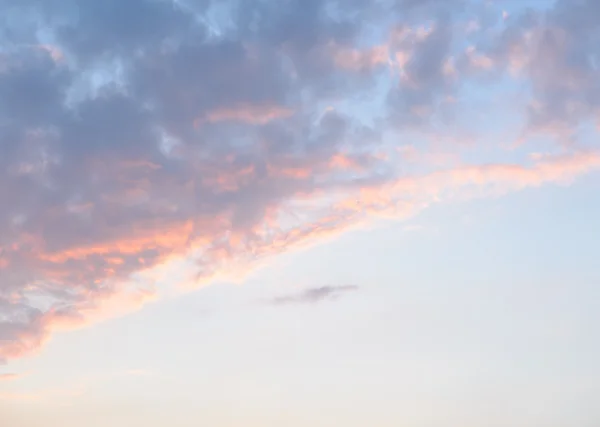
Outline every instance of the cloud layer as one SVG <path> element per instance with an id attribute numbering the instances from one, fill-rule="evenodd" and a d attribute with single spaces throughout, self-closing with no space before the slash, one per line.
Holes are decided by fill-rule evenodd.
<path id="1" fill-rule="evenodd" d="M 592 0 L 575 3 L 560 0 L 547 10 L 530 10 L 508 16 L 492 5 L 466 1 L 286 0 L 282 1 L 138 0 L 7 0 L 0 8 L 0 362 L 36 353 L 54 330 L 79 326 L 136 309 L 162 292 L 156 269 L 184 257 L 190 264 L 193 284 L 204 282 L 226 271 L 235 271 L 270 256 L 363 223 L 375 215 L 410 216 L 432 203 L 449 199 L 496 195 L 550 182 L 568 182 L 600 167 L 596 138 L 598 120 L 600 7 Z M 524 94 L 503 106 L 519 117 L 510 129 L 521 144 L 517 150 L 506 151 L 513 141 L 497 141 L 498 129 L 479 130 L 471 118 L 474 87 L 500 99 L 505 88 Z M 531 142 L 541 134 L 545 137 L 542 150 Z"/>
<path id="2" fill-rule="evenodd" d="M 327 300 L 336 299 L 345 293 L 357 291 L 359 289 L 357 286 L 349 285 L 344 286 L 325 286 L 306 289 L 299 293 L 291 295 L 277 297 L 271 300 L 271 304 L 276 305 L 299 304 L 312 304 Z"/>

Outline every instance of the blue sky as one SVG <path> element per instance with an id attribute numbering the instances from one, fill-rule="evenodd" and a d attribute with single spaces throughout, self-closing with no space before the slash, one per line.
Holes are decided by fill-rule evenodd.
<path id="1" fill-rule="evenodd" d="M 378 1 L 292 0 L 279 2 L 190 0 L 66 1 L 10 0 L 0 7 L 0 392 L 0 425 L 30 427 L 52 422 L 64 426 L 339 426 L 594 426 L 600 416 L 595 404 L 600 378 L 596 304 L 600 277 L 595 248 L 600 210 L 598 123 L 600 6 L 592 1 Z"/>

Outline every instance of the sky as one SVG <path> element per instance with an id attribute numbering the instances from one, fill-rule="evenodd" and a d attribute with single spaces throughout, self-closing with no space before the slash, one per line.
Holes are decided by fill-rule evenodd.
<path id="1" fill-rule="evenodd" d="M 591 427 L 600 424 L 600 331 L 600 265 L 597 261 L 600 206 L 600 2 L 589 0 L 3 0 L 0 4 L 0 427 L 258 426 L 431 427 Z"/>

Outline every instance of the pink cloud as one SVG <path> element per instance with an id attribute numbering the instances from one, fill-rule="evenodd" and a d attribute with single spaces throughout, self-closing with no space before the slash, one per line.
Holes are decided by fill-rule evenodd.
<path id="1" fill-rule="evenodd" d="M 219 109 L 209 112 L 205 117 L 194 120 L 194 124 L 197 128 L 204 122 L 208 122 L 237 121 L 249 124 L 265 124 L 271 121 L 284 118 L 288 118 L 294 114 L 293 110 L 285 107 L 277 106 L 266 106 L 244 105 L 238 105 L 240 106 Z"/>
<path id="2" fill-rule="evenodd" d="M 187 226 L 172 229 L 165 235 L 158 229 L 147 228 L 136 238 L 123 239 L 122 243 L 90 248 L 72 249 L 51 255 L 41 255 L 43 260 L 58 268 L 73 261 L 89 262 L 87 258 L 99 255 L 104 258 L 111 254 L 141 255 L 150 243 L 153 249 L 160 248 L 165 257 L 156 259 L 148 269 L 147 279 L 152 279 L 152 267 L 195 253 L 202 253 L 202 263 L 198 264 L 187 286 L 193 288 L 226 273 L 227 277 L 243 276 L 247 271 L 275 254 L 320 242 L 338 235 L 353 227 L 361 226 L 374 216 L 409 218 L 431 204 L 454 198 L 489 197 L 549 183 L 568 183 L 582 174 L 600 168 L 600 155 L 593 153 L 579 153 L 572 155 L 539 158 L 529 167 L 520 165 L 500 164 L 465 166 L 394 180 L 382 185 L 349 188 L 322 208 L 315 210 L 320 197 L 316 195 L 306 213 L 310 213 L 303 222 L 286 226 L 268 216 L 256 226 L 237 234 L 235 239 L 222 240 L 225 230 L 220 231 L 216 223 L 201 235 L 194 237 L 193 229 Z M 138 309 L 148 302 L 156 299 L 156 293 L 150 288 L 144 291 L 136 282 L 129 285 L 121 278 L 121 283 L 105 290 L 80 294 L 81 302 L 75 302 L 67 310 L 51 309 L 42 315 L 34 318 L 13 336 L 13 341 L 0 344 L 0 358 L 12 359 L 36 353 L 55 331 L 83 327 L 89 324 L 125 314 Z M 270 216 L 275 219 L 286 210 L 285 205 L 274 206 Z M 105 270 L 94 272 L 102 278 L 110 278 L 113 274 Z M 339 166 L 338 161 L 331 161 L 333 169 Z M 301 210 L 296 210 L 298 215 L 303 215 Z M 329 198 L 326 192 L 322 197 Z"/>
<path id="3" fill-rule="evenodd" d="M 314 13 L 305 14 L 303 2 L 267 2 L 251 20 L 241 13 L 240 30 L 222 37 L 204 37 L 211 32 L 182 8 L 165 7 L 166 3 L 140 0 L 134 9 L 126 2 L 113 2 L 113 13 L 125 22 L 141 22 L 143 16 L 154 19 L 151 32 L 143 25 L 111 27 L 111 20 L 82 22 L 95 14 L 91 1 L 75 14 L 61 16 L 73 27 L 72 37 L 62 37 L 56 47 L 19 39 L 14 49 L 0 54 L 0 96 L 7 106 L 2 117 L 0 173 L 0 362 L 37 354 L 56 331 L 81 327 L 136 310 L 178 286 L 190 289 L 220 277 L 239 278 L 274 255 L 324 241 L 382 216 L 403 220 L 443 200 L 491 197 L 549 183 L 567 183 L 600 167 L 597 152 L 563 144 L 562 156 L 525 158 L 513 163 L 464 163 L 471 153 L 507 154 L 483 141 L 456 142 L 469 133 L 455 117 L 465 118 L 463 91 L 473 77 L 516 78 L 530 86 L 532 95 L 526 104 L 510 106 L 526 112 L 527 133 L 543 130 L 559 138 L 598 115 L 598 72 L 586 62 L 569 60 L 591 49 L 585 28 L 571 28 L 572 17 L 582 17 L 594 9 L 593 3 L 547 14 L 547 20 L 520 21 L 512 18 L 501 30 L 492 31 L 478 18 L 476 36 L 492 38 L 465 51 L 466 40 L 457 40 L 455 16 L 414 23 L 401 2 L 384 11 L 382 2 L 351 2 L 342 17 L 329 16 L 329 1 L 314 2 Z M 439 17 L 439 2 L 424 2 L 426 16 Z M 28 11 L 15 3 L 14 16 L 28 16 Z M 62 21 L 53 16 L 39 17 L 50 26 Z M 31 32 L 63 34 L 61 27 Z M 188 260 L 184 272 L 175 268 L 182 259 Z M 378 40 L 371 32 L 375 27 L 381 34 Z"/>
<path id="4" fill-rule="evenodd" d="M 389 48 L 384 45 L 376 46 L 362 50 L 356 49 L 334 49 L 334 53 L 333 53 L 335 64 L 339 67 L 355 71 L 367 70 L 372 70 L 377 67 L 382 65 L 386 65 L 390 63 L 389 54 Z"/>

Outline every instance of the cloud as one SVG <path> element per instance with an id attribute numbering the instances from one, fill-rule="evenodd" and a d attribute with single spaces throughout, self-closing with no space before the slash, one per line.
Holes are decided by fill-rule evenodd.
<path id="1" fill-rule="evenodd" d="M 285 108 L 252 106 L 239 106 L 231 109 L 223 109 L 212 111 L 207 114 L 206 120 L 210 122 L 229 121 L 236 121 L 245 122 L 251 124 L 265 124 L 275 119 L 288 117 L 292 115 L 293 111 Z"/>
<path id="2" fill-rule="evenodd" d="M 380 216 L 409 218 L 433 203 L 454 199 L 495 196 L 548 183 L 567 183 L 600 167 L 597 147 L 552 145 L 545 156 L 532 158 L 526 147 L 512 154 L 509 164 L 503 147 L 484 140 L 472 142 L 472 153 L 450 141 L 439 156 L 432 141 L 411 142 L 415 128 L 425 135 L 444 135 L 452 142 L 464 134 L 453 117 L 467 114 L 454 99 L 461 98 L 475 76 L 490 75 L 492 79 L 514 78 L 531 86 L 531 99 L 511 109 L 522 109 L 529 129 L 571 129 L 597 117 L 595 68 L 584 60 L 596 55 L 597 45 L 585 40 L 596 32 L 595 7 L 590 1 L 561 13 L 567 3 L 560 1 L 554 11 L 511 13 L 511 19 L 498 29 L 489 12 L 465 1 L 387 2 L 356 0 L 342 3 L 336 0 L 236 1 L 220 4 L 207 0 L 58 1 L 8 0 L 0 6 L 0 246 L 0 363 L 38 353 L 55 331 L 76 328 L 136 310 L 176 288 L 193 288 L 219 277 L 236 278 L 273 255 L 329 238 Z M 480 29 L 465 36 L 466 23 L 476 18 Z M 487 159 L 476 155 L 478 144 L 486 147 Z M 452 153 L 452 166 L 438 159 Z M 585 16 L 581 29 L 572 23 Z M 173 268 L 184 259 L 186 268 Z"/>
<path id="3" fill-rule="evenodd" d="M 530 9 L 523 13 L 512 15 L 505 28 L 492 38 L 480 42 L 483 51 L 476 58 L 471 54 L 472 63 L 496 73 L 500 68 L 517 80 L 525 83 L 530 93 L 524 108 L 526 124 L 523 134 L 524 139 L 534 135 L 548 135 L 569 143 L 576 143 L 578 128 L 587 121 L 597 123 L 600 104 L 600 91 L 598 69 L 595 64 L 600 53 L 596 40 L 600 32 L 599 8 L 595 1 L 574 2 L 563 0 L 558 0 L 548 9 Z"/>
<path id="4" fill-rule="evenodd" d="M 5 374 L 0 374 L 0 382 L 3 381 L 11 381 L 16 379 L 20 377 L 19 376 L 18 374 L 10 373 L 3 373 Z"/>
<path id="5" fill-rule="evenodd" d="M 329 300 L 336 299 L 346 293 L 358 291 L 360 289 L 356 286 L 325 286 L 307 289 L 297 294 L 273 298 L 270 302 L 273 305 L 302 304 L 312 304 L 321 302 L 325 300 Z"/>

